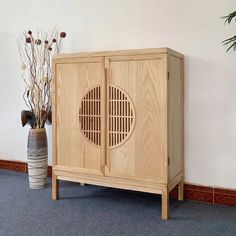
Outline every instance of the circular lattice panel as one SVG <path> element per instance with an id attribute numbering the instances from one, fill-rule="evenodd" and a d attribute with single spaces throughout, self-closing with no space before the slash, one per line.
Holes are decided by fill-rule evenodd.
<path id="1" fill-rule="evenodd" d="M 126 141 L 132 132 L 134 125 L 135 117 L 133 104 L 127 93 L 123 90 L 119 88 L 112 85 L 110 85 L 109 88 L 108 96 L 109 100 L 108 110 L 109 114 L 109 124 L 108 128 L 109 134 L 108 143 L 109 147 L 115 147 L 120 145 Z"/>
<path id="2" fill-rule="evenodd" d="M 121 89 L 112 85 L 109 85 L 108 92 L 108 119 L 107 123 L 108 127 L 108 147 L 116 147 L 120 145 L 126 141 L 132 132 L 134 126 L 135 118 L 134 109 L 133 104 L 127 93 Z M 97 86 L 88 91 L 85 95 L 82 100 L 81 105 L 79 112 L 79 117 L 81 129 L 85 136 L 92 142 L 96 145 L 101 146 L 101 86 Z"/>
<path id="3" fill-rule="evenodd" d="M 82 100 L 81 105 L 79 112 L 79 117 L 81 129 L 86 137 L 92 142 L 100 147 L 101 143 L 101 88 L 102 87 L 98 86 L 92 89 L 86 93 Z"/>

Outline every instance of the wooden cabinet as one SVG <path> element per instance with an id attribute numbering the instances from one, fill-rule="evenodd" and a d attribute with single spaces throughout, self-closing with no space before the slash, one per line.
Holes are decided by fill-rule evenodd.
<path id="1" fill-rule="evenodd" d="M 65 180 L 104 186 L 162 194 L 162 218 L 167 220 L 169 211 L 169 193 L 177 184 L 179 192 L 178 196 L 179 200 L 183 200 L 183 55 L 173 50 L 166 48 L 154 49 L 131 50 L 102 52 L 58 55 L 53 58 L 54 77 L 53 82 L 53 162 L 52 199 L 58 199 L 58 180 Z"/>

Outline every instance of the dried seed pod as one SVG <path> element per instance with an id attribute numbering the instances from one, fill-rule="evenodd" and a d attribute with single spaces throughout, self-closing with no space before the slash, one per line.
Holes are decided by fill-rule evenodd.
<path id="1" fill-rule="evenodd" d="M 41 44 L 41 40 L 40 39 L 36 39 L 35 42 L 35 44 L 40 45 Z"/>
<path id="2" fill-rule="evenodd" d="M 22 64 L 21 67 L 22 70 L 25 70 L 26 69 L 26 65 L 24 64 Z"/>
<path id="3" fill-rule="evenodd" d="M 26 43 L 31 43 L 31 41 L 32 41 L 30 37 L 27 37 L 26 39 Z"/>
<path id="4" fill-rule="evenodd" d="M 66 33 L 65 32 L 61 32 L 60 35 L 61 38 L 65 38 L 66 37 Z"/>
<path id="5" fill-rule="evenodd" d="M 51 105 L 51 92 L 50 92 L 52 80 L 52 74 L 51 70 L 47 70 L 48 67 L 51 66 L 51 58 L 54 51 L 58 53 L 62 45 L 61 42 L 63 38 L 67 37 L 66 33 L 61 31 L 45 32 L 46 33 L 37 31 L 33 34 L 31 30 L 27 30 L 23 32 L 22 37 L 23 48 L 19 48 L 21 59 L 21 63 L 19 66 L 21 71 L 22 77 L 25 83 L 25 89 L 23 95 L 24 100 L 27 106 L 30 105 L 32 111 L 24 111 L 22 118 L 22 125 L 30 124 L 31 128 L 44 127 L 44 122 L 51 123 L 51 112 L 49 112 Z M 36 78 L 32 80 L 31 75 L 35 73 Z"/>

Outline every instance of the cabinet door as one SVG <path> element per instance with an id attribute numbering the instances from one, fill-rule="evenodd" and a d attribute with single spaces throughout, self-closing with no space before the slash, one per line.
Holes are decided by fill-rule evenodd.
<path id="1" fill-rule="evenodd" d="M 53 115 L 54 113 L 54 143 L 55 147 L 54 154 L 54 165 L 60 166 L 62 168 L 78 171 L 83 173 L 102 174 L 102 166 L 104 169 L 105 143 L 105 120 L 104 116 L 105 104 L 105 88 L 104 57 L 95 57 L 97 58 L 77 59 L 66 59 L 55 61 L 55 84 L 54 88 L 55 98 Z"/>
<path id="2" fill-rule="evenodd" d="M 167 181 L 167 60 L 165 54 L 152 55 L 119 56 L 107 57 L 105 60 L 105 65 L 107 69 L 107 110 L 108 114 L 107 119 L 107 144 L 106 175 L 111 176 L 116 176 L 133 179 L 151 180 L 163 183 Z"/>

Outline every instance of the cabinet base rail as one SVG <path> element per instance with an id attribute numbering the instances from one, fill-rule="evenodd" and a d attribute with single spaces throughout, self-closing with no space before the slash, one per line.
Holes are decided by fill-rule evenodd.
<path id="1" fill-rule="evenodd" d="M 157 183 L 152 182 L 152 183 L 146 181 L 138 180 L 130 180 L 111 177 L 103 176 L 94 176 L 90 174 L 80 174 L 76 173 L 74 174 L 70 172 L 66 173 L 65 171 L 53 171 L 52 176 L 52 200 L 59 200 L 59 180 L 69 181 L 84 184 L 88 184 L 106 187 L 118 188 L 121 189 L 138 191 L 150 193 L 158 194 L 162 195 L 162 206 L 161 204 L 162 211 L 161 218 L 166 221 L 169 217 L 169 192 L 178 184 L 178 200 L 183 202 L 184 196 L 184 189 L 183 172 L 180 173 L 169 182 L 169 184 Z"/>

